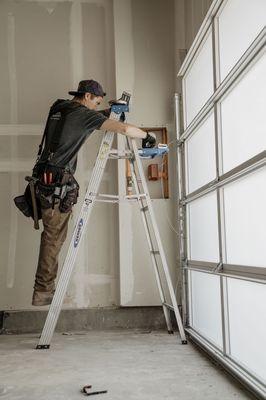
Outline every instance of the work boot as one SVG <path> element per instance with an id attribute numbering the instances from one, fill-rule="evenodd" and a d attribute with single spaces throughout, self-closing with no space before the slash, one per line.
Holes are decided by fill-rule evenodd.
<path id="1" fill-rule="evenodd" d="M 32 300 L 32 305 L 35 306 L 43 306 L 51 304 L 53 298 L 54 292 L 55 291 L 50 292 L 46 292 L 38 291 L 34 290 Z"/>

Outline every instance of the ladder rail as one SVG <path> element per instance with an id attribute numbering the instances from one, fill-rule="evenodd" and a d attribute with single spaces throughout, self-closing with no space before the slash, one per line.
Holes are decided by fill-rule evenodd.
<path id="1" fill-rule="evenodd" d="M 96 199 L 95 193 L 98 191 L 108 158 L 109 151 L 110 151 L 114 136 L 114 132 L 106 132 L 103 137 L 99 152 L 94 166 L 89 185 L 88 185 L 83 204 L 78 217 L 71 239 L 68 251 L 58 281 L 56 289 L 43 329 L 37 348 L 38 349 L 49 348 L 50 344 L 62 306 L 64 298 L 75 264 L 76 258 L 83 235 Z M 116 114 L 112 116 L 114 120 Z"/>
<path id="2" fill-rule="evenodd" d="M 174 290 L 166 258 L 161 240 L 159 231 L 153 209 L 152 203 L 150 198 L 146 181 L 144 173 L 142 164 L 139 157 L 138 150 L 135 139 L 132 139 L 132 146 L 134 154 L 144 192 L 147 194 L 146 200 L 150 215 L 155 236 L 163 267 L 164 274 L 167 282 L 167 284 L 175 314 L 178 326 L 183 345 L 187 343 L 187 342 L 182 320 L 180 315 Z"/>
<path id="3" fill-rule="evenodd" d="M 147 241 L 152 263 L 154 270 L 160 297 L 163 306 L 163 310 L 166 321 L 168 332 L 171 333 L 173 332 L 173 329 L 168 308 L 165 305 L 166 301 L 160 276 L 159 271 L 157 260 L 154 253 L 154 247 L 151 239 L 151 235 L 149 229 L 147 218 L 145 214 L 142 210 L 144 207 L 143 200 L 139 198 L 138 203 L 139 207 Z M 130 168 L 133 180 L 134 185 L 137 195 L 141 194 L 140 193 L 139 187 L 134 167 L 134 162 L 130 159 Z"/>

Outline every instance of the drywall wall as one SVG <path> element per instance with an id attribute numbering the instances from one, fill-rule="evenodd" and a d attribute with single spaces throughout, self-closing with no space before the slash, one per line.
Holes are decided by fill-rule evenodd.
<path id="1" fill-rule="evenodd" d="M 112 1 L 107 0 L 100 1 L 68 2 L 3 1 L 0 3 L 1 47 L 2 51 L 0 63 L 1 94 L 0 99 L 0 144 L 1 218 L 1 256 L 0 309 L 31 309 L 30 303 L 38 254 L 40 232 L 33 230 L 32 223 L 16 211 L 12 203 L 12 198 L 22 192 L 24 187 L 24 176 L 31 172 L 49 106 L 56 98 L 69 98 L 67 91 L 77 87 L 79 80 L 92 77 L 101 81 L 111 99 L 115 96 L 113 21 Z M 118 303 L 117 287 L 118 267 L 116 209 L 102 205 L 95 208 L 92 218 L 93 229 L 87 233 L 77 261 L 77 265 L 65 302 L 65 307 L 110 306 Z M 77 175 L 83 194 L 90 175 L 102 134 L 96 131 L 85 145 L 79 156 L 79 166 Z M 116 176 L 113 165 L 107 167 L 103 185 L 106 192 L 114 191 L 116 186 Z M 74 217 L 70 222 L 70 232 L 74 222 Z M 62 260 L 68 246 L 64 246 Z M 73 214 L 78 213 L 78 206 Z"/>
<path id="2" fill-rule="evenodd" d="M 174 138 L 173 119 L 173 98 L 175 89 L 174 62 L 174 28 L 175 24 L 174 1 L 168 1 L 156 0 L 152 2 L 138 0 L 114 0 L 116 68 L 116 76 L 117 92 L 126 89 L 132 93 L 132 102 L 131 111 L 128 117 L 129 122 L 134 123 L 141 127 L 167 127 L 170 142 Z M 119 208 L 120 258 L 120 303 L 125 306 L 148 305 L 156 305 L 160 302 L 153 269 L 149 255 L 147 244 L 137 206 L 121 204 Z M 173 175 L 173 166 L 170 161 L 170 179 L 173 184 L 170 189 L 170 199 L 152 200 L 161 235 L 166 251 L 166 255 L 173 278 L 174 285 L 176 285 L 177 271 L 177 237 L 168 223 L 175 225 L 173 214 L 175 193 Z M 120 194 L 125 194 L 125 163 L 121 160 L 119 170 L 119 186 Z M 152 192 L 152 181 L 148 184 Z M 171 151 L 170 160 L 174 157 Z"/>
<path id="3" fill-rule="evenodd" d="M 132 94 L 132 109 L 128 120 L 141 126 L 166 126 L 168 130 L 169 141 L 172 145 L 169 153 L 170 196 L 168 200 L 153 200 L 157 218 L 175 288 L 180 293 L 180 278 L 178 269 L 177 224 L 176 206 L 177 202 L 176 189 L 176 170 L 174 114 L 173 102 L 174 92 L 180 89 L 176 75 L 185 55 L 185 49 L 189 47 L 208 8 L 210 1 L 152 0 L 152 7 L 150 1 L 136 0 L 114 0 L 114 8 L 116 55 L 116 80 L 118 92 L 124 89 L 129 90 Z M 138 216 L 137 207 L 123 204 L 119 206 L 120 260 L 120 300 L 122 305 L 130 306 L 143 304 L 148 305 L 160 303 L 151 263 L 144 234 L 141 234 L 141 222 Z M 125 194 L 125 165 L 122 160 L 119 164 L 119 186 L 120 194 Z M 151 190 L 154 183 L 148 183 Z"/>
<path id="4" fill-rule="evenodd" d="M 0 72 L 1 93 L 0 98 L 0 153 L 1 211 L 0 248 L 1 252 L 0 285 L 0 309 L 29 309 L 38 255 L 40 232 L 33 230 L 32 223 L 16 211 L 11 200 L 15 195 L 22 193 L 24 186 L 23 177 L 30 173 L 41 136 L 48 108 L 55 99 L 68 97 L 67 90 L 76 88 L 79 80 L 92 77 L 102 83 L 108 94 L 108 99 L 113 98 L 124 90 L 132 92 L 132 109 L 129 120 L 141 126 L 166 126 L 170 139 L 174 139 L 173 96 L 175 88 L 176 49 L 186 47 L 186 36 L 184 32 L 184 19 L 186 7 L 183 0 L 153 0 L 151 5 L 151 0 L 118 0 L 50 1 L 2 0 L 0 4 L 0 43 L 1 47 Z M 91 229 L 86 233 L 65 301 L 64 308 L 76 308 L 120 305 L 120 289 L 127 293 L 127 281 L 134 289 L 123 305 L 158 304 L 158 297 L 154 283 L 146 290 L 142 287 L 140 263 L 147 264 L 147 255 L 142 256 L 145 252 L 145 244 L 139 238 L 133 243 L 133 237 L 138 233 L 139 223 L 133 207 L 131 212 L 125 211 L 122 217 L 117 205 L 98 204 L 92 214 Z M 175 235 L 168 225 L 167 218 L 175 226 L 175 149 L 172 145 L 170 155 L 170 200 L 158 200 L 155 205 L 173 276 L 176 282 L 177 242 Z M 81 186 L 81 196 L 85 191 L 102 135 L 96 131 L 80 151 L 77 177 Z M 117 163 L 109 162 L 100 192 L 114 193 L 123 186 L 122 178 L 117 182 Z M 120 222 L 133 220 L 130 229 L 132 240 L 120 242 L 120 248 L 129 249 L 132 264 L 126 264 L 128 258 L 125 250 L 123 260 L 119 251 L 119 214 Z M 123 265 L 133 267 L 124 276 L 125 286 L 120 285 L 120 273 Z M 70 225 L 70 231 L 79 210 L 76 206 Z M 61 262 L 67 250 L 67 242 L 61 254 Z M 182 11 L 176 14 L 176 7 Z"/>

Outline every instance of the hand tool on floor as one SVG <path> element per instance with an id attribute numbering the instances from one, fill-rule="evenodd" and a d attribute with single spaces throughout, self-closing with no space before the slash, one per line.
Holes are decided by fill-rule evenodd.
<path id="1" fill-rule="evenodd" d="M 92 387 L 92 385 L 87 385 L 85 386 L 84 386 L 82 390 L 80 391 L 84 394 L 88 396 L 97 395 L 107 393 L 107 390 L 98 391 L 92 392 L 90 392 L 90 390 Z"/>

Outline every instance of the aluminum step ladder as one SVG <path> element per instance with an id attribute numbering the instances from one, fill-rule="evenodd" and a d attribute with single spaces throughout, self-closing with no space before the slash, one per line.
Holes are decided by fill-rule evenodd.
<path id="1" fill-rule="evenodd" d="M 75 227 L 54 295 L 37 348 L 38 349 L 49 349 L 52 338 L 59 316 L 63 303 L 67 288 L 71 278 L 82 237 L 87 225 L 95 201 L 120 202 L 119 196 L 107 195 L 100 195 L 98 192 L 108 158 L 114 158 L 118 159 L 123 158 L 128 159 L 130 163 L 130 168 L 135 189 L 135 194 L 125 196 L 125 201 L 137 201 L 139 206 L 146 235 L 164 314 L 166 321 L 168 333 L 173 333 L 170 312 L 172 310 L 175 316 L 181 338 L 182 345 L 188 343 L 187 342 L 170 274 L 153 209 L 139 153 L 143 156 L 154 157 L 156 154 L 156 149 L 146 149 L 138 150 L 135 140 L 130 138 L 126 138 L 129 149 L 122 154 L 117 150 L 112 150 L 112 145 L 114 136 L 114 132 L 106 132 L 103 137 L 99 151 L 81 209 Z M 110 119 L 119 120 L 124 113 L 129 111 L 128 107 L 130 95 L 124 91 L 120 102 L 112 105 Z M 159 269 L 159 259 L 161 259 L 162 268 L 172 304 L 167 304 Z M 151 224 L 149 224 L 148 217 L 149 213 Z M 162 150 L 157 151 L 160 155 Z M 137 169 L 139 175 L 137 178 Z M 151 229 L 152 224 L 153 236 Z"/>

